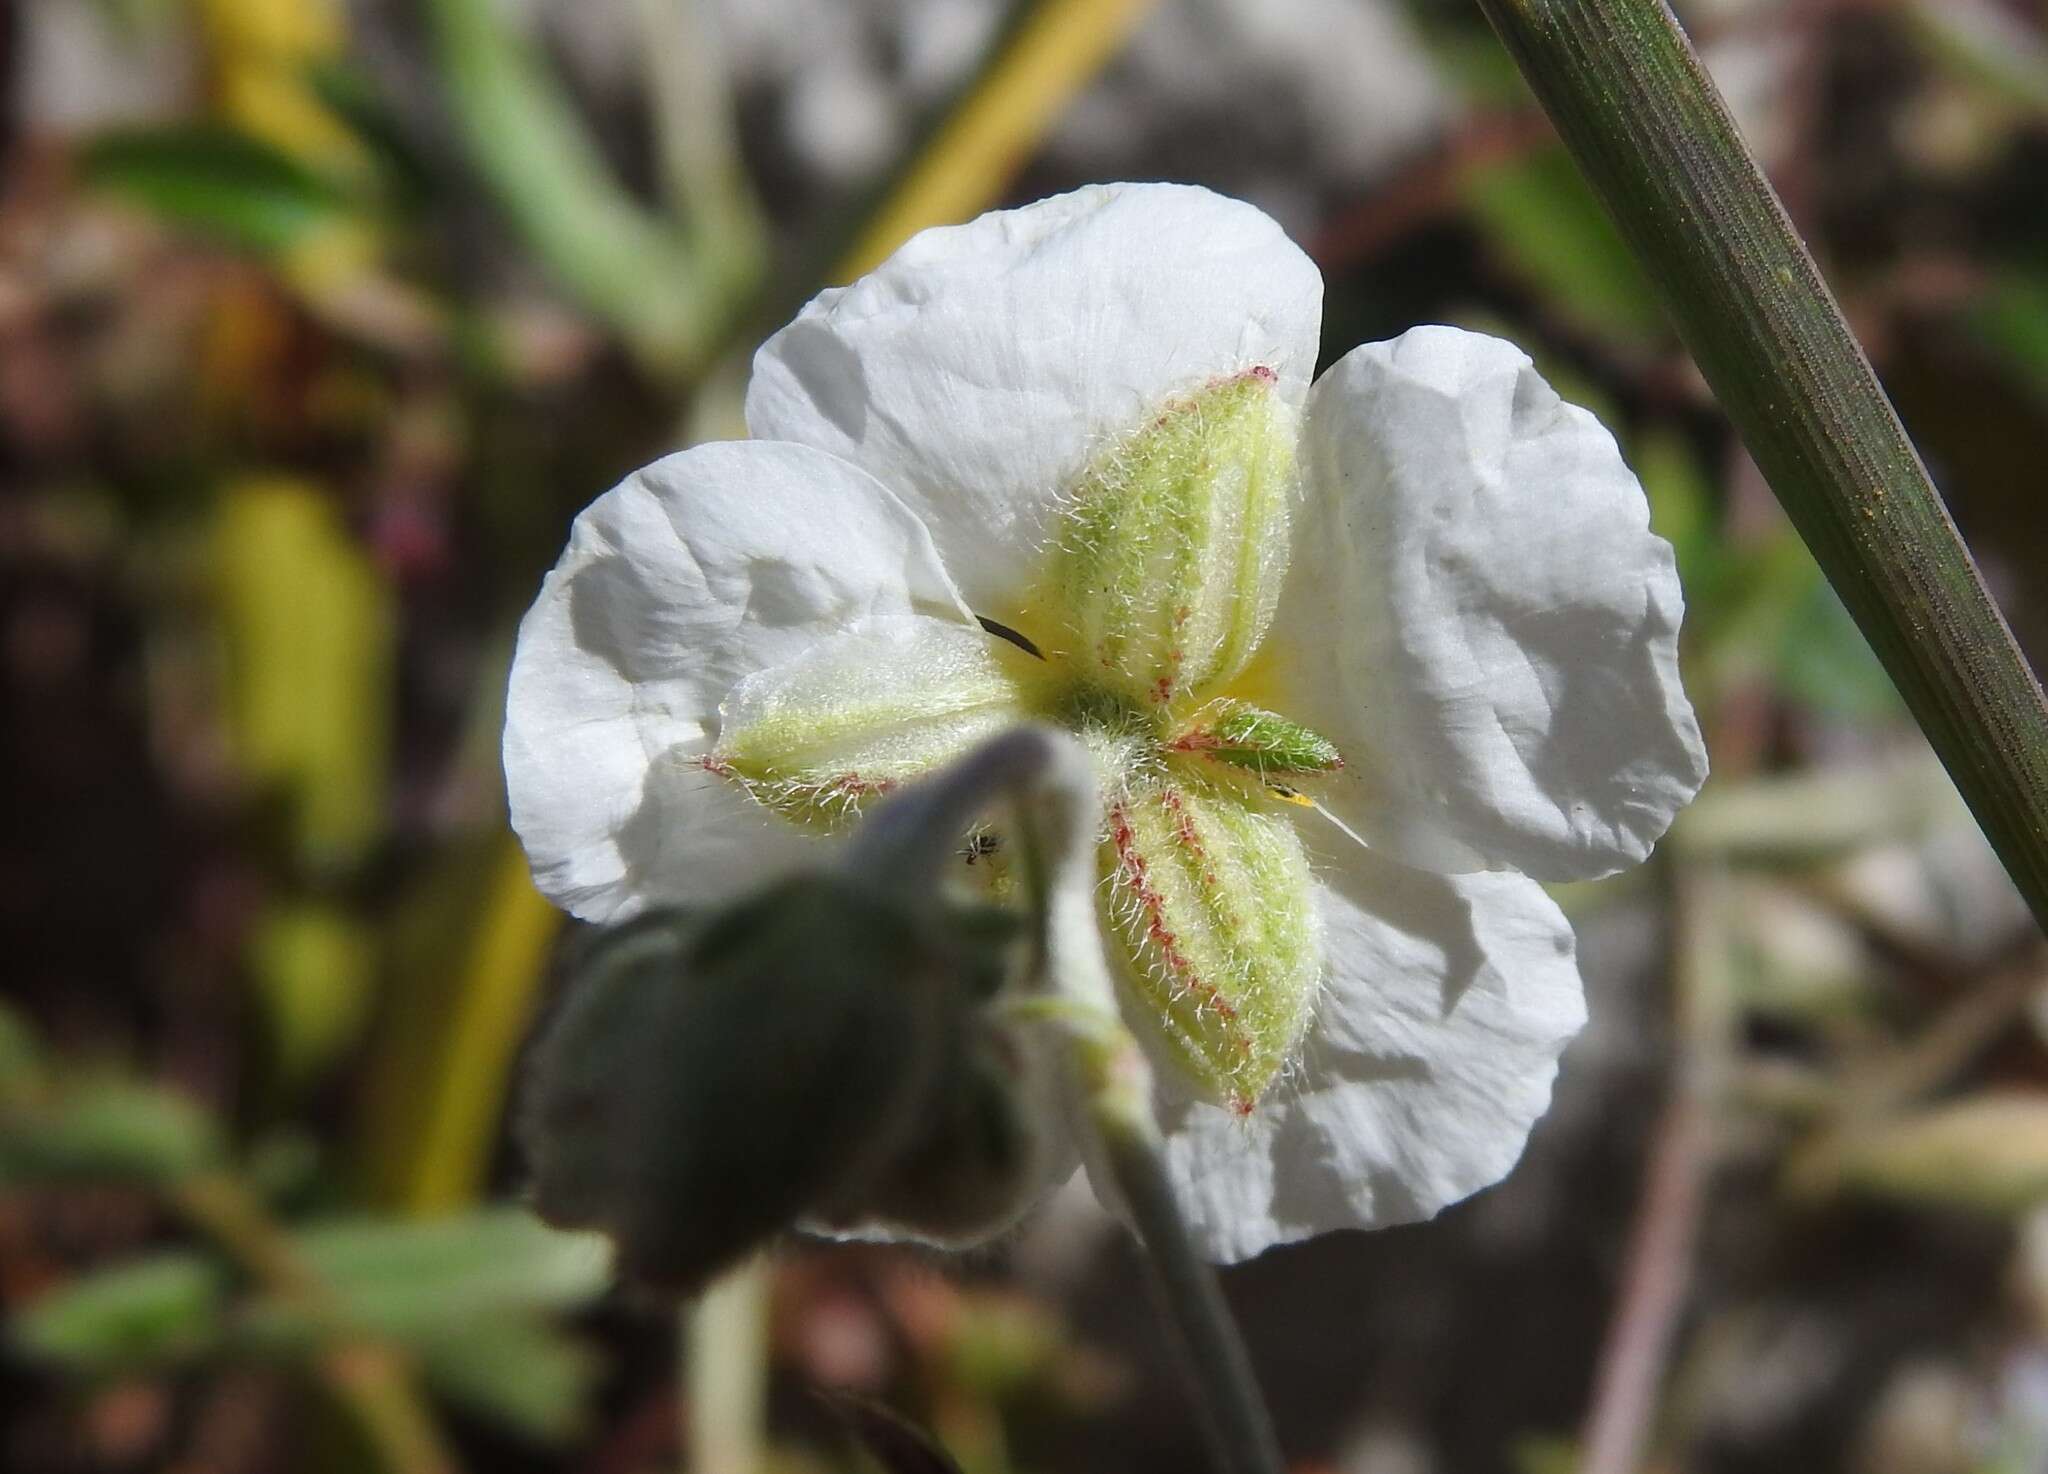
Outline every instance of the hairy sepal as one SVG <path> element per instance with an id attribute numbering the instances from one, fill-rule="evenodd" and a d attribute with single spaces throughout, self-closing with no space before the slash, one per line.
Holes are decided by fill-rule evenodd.
<path id="1" fill-rule="evenodd" d="M 865 805 L 1023 719 L 1011 665 L 1030 658 L 986 631 L 933 617 L 880 619 L 819 644 L 803 656 L 745 678 L 721 705 L 721 739 L 703 761 L 706 770 L 739 784 L 758 800 L 795 821 L 830 830 L 855 820 Z"/>
<path id="2" fill-rule="evenodd" d="M 1272 370 L 1259 368 L 1211 383 L 1164 405 L 1149 423 L 1101 452 L 1076 482 L 1062 522 L 1055 580 L 1064 638 L 1076 663 L 1094 679 L 1117 684 L 1132 697 L 1161 707 L 1229 679 L 1251 659 L 1271 619 L 1285 568 L 1289 514 L 1295 488 L 1295 415 L 1280 399 Z"/>
<path id="3" fill-rule="evenodd" d="M 1108 804 L 1104 857 L 1103 917 L 1135 1016 L 1148 1024 L 1201 1092 L 1241 1113 L 1248 1113 L 1295 1055 L 1314 1010 L 1323 965 L 1308 860 L 1291 826 L 1228 786 L 1156 779 L 1126 786 Z"/>
<path id="4" fill-rule="evenodd" d="M 1333 743 L 1308 727 L 1250 703 L 1233 699 L 1221 699 L 1205 704 L 1185 722 L 1167 744 L 1169 750 L 1250 771 L 1260 776 L 1311 776 L 1335 771 L 1343 767 L 1342 755 Z"/>

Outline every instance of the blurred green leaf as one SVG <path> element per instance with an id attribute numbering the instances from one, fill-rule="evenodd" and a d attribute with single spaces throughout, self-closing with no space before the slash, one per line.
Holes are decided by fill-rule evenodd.
<path id="1" fill-rule="evenodd" d="M 1532 153 L 1492 162 L 1465 175 L 1460 189 L 1467 210 L 1502 256 L 1558 310 L 1604 335 L 1625 340 L 1657 339 L 1667 334 L 1664 317 L 1645 277 L 1587 185 L 1561 147 L 1553 146 Z"/>
<path id="2" fill-rule="evenodd" d="M 1629 458 L 1645 490 L 1653 530 L 1672 544 L 1678 573 L 1690 602 L 1705 592 L 1710 579 L 1718 574 L 1726 551 L 1718 530 L 1714 483 L 1686 438 L 1671 429 L 1657 428 L 1640 435 Z"/>
<path id="3" fill-rule="evenodd" d="M 91 1273 L 33 1301 L 16 1315 L 9 1335 L 16 1346 L 30 1356 L 82 1372 L 101 1373 L 169 1365 L 211 1349 L 219 1341 L 226 1276 L 220 1265 L 193 1254 L 166 1254 Z"/>
<path id="4" fill-rule="evenodd" d="M 1039 1380 L 1057 1362 L 1063 1349 L 1061 1324 L 1045 1305 L 997 1294 L 965 1296 L 945 1347 L 954 1376 L 965 1386 L 992 1400 L 1012 1396 Z"/>
<path id="5" fill-rule="evenodd" d="M 1808 549 L 1788 525 L 1779 522 L 1762 537 L 1738 544 L 1719 539 L 1697 562 L 1698 574 L 1686 590 L 1689 636 L 1703 659 L 1706 693 L 1747 680 L 1776 679 L 1791 625 L 1824 580 Z"/>
<path id="6" fill-rule="evenodd" d="M 285 251 L 350 213 L 350 203 L 338 187 L 271 146 L 239 131 L 202 124 L 104 134 L 84 148 L 78 159 L 81 174 L 86 183 L 117 192 L 173 222 L 215 234 L 243 247 L 265 252 Z"/>
<path id="7" fill-rule="evenodd" d="M 1970 306 L 1964 317 L 1967 330 L 2003 361 L 2026 387 L 2037 396 L 2048 400 L 2048 273 L 2014 272 L 1997 280 Z"/>
<path id="8" fill-rule="evenodd" d="M 730 308 L 695 259 L 678 224 L 646 209 L 619 184 L 592 135 L 537 44 L 495 0 L 430 0 L 424 10 L 436 38 L 445 96 L 475 171 L 483 177 L 533 256 L 585 309 L 602 318 L 651 366 L 666 372 L 694 365 L 712 345 L 720 315 Z"/>
<path id="9" fill-rule="evenodd" d="M 1899 693 L 1831 586 L 1816 576 L 1803 600 L 1790 611 L 1778 652 L 1777 675 L 1783 692 L 1831 716 L 1852 720 L 1902 717 L 1905 711 Z"/>
<path id="10" fill-rule="evenodd" d="M 310 866 L 344 865 L 358 858 L 384 827 L 384 784 L 389 737 L 396 600 L 387 580 L 344 523 L 334 502 L 320 486 L 294 476 L 241 477 L 223 488 L 214 548 L 219 605 L 230 668 L 232 729 L 238 759 L 256 782 L 277 788 L 290 805 L 293 839 L 303 861 Z"/>
<path id="11" fill-rule="evenodd" d="M 502 1207 L 420 1222 L 351 1219 L 298 1230 L 291 1235 L 296 1253 L 332 1289 L 354 1323 L 401 1340 L 433 1335 L 480 1317 L 572 1309 L 601 1295 L 612 1277 L 607 1253 L 600 1239 L 549 1228 L 520 1207 Z"/>
<path id="12" fill-rule="evenodd" d="M 127 1180 L 152 1183 L 176 1180 L 218 1162 L 224 1150 L 215 1122 L 199 1106 L 174 1092 L 109 1075 L 71 1078 L 47 1096 L 0 1104 L 0 1185 L 51 1180 Z"/>
<path id="13" fill-rule="evenodd" d="M 342 905 L 319 898 L 290 897 L 268 906 L 251 932 L 248 963 L 264 1000 L 273 1058 L 279 1076 L 289 1087 L 307 1080 L 357 1038 L 368 1017 L 379 973 L 379 950 L 376 932 Z"/>
<path id="14" fill-rule="evenodd" d="M 42 1065 L 42 1053 L 39 1040 L 27 1023 L 14 1009 L 0 1003 L 0 1100 L 6 1100 L 8 1093 L 30 1086 L 38 1076 Z"/>
<path id="15" fill-rule="evenodd" d="M 385 785 L 391 722 L 396 600 L 387 580 L 344 524 L 333 501 L 319 486 L 292 476 L 242 476 L 223 489 L 214 537 L 216 589 L 229 671 L 231 733 L 238 760 L 255 785 L 281 800 L 287 847 L 298 864 L 318 876 L 359 863 L 385 827 Z M 320 896 L 288 896 L 274 901 L 252 931 L 249 963 L 271 1027 L 276 1076 L 288 1089 L 310 1078 L 358 1035 L 372 999 L 379 961 L 376 936 L 345 904 Z"/>
<path id="16" fill-rule="evenodd" d="M 1794 1165 L 1795 1178 L 1810 1189 L 1838 1185 L 1885 1196 L 2003 1215 L 2027 1212 L 2048 1200 L 2048 1095 L 2029 1092 L 1988 1092 L 1898 1118 L 1867 1131 L 1825 1143 Z"/>
<path id="17" fill-rule="evenodd" d="M 305 74 L 315 96 L 346 125 L 374 159 L 398 203 L 411 207 L 428 203 L 437 191 L 456 183 L 424 153 L 388 95 L 365 70 L 344 60 L 329 60 L 313 64 Z"/>
<path id="18" fill-rule="evenodd" d="M 589 1347 L 555 1329 L 523 1317 L 479 1317 L 427 1333 L 412 1342 L 426 1375 L 436 1390 L 477 1415 L 541 1443 L 562 1444 L 583 1430 L 593 1386 L 602 1369 L 602 1359 Z"/>
<path id="19" fill-rule="evenodd" d="M 1511 1454 L 1517 1474 L 1578 1474 L 1583 1462 L 1582 1452 L 1574 1440 L 1558 1436 L 1532 1435 L 1516 1441 Z"/>

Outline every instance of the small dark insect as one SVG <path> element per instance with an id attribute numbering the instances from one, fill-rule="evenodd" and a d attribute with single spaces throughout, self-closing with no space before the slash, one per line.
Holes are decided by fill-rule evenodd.
<path id="1" fill-rule="evenodd" d="M 975 864 L 978 860 L 994 854 L 1000 849 L 1000 841 L 995 835 L 984 832 L 980 832 L 971 836 L 960 851 L 969 866 Z"/>

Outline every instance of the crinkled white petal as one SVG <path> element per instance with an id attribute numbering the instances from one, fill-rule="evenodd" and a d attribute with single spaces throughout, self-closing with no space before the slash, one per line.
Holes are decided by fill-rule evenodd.
<path id="1" fill-rule="evenodd" d="M 807 838 L 695 761 L 718 737 L 718 706 L 744 676 L 791 658 L 865 618 L 923 612 L 964 622 L 968 617 L 922 525 L 904 505 L 860 469 L 813 448 L 756 441 L 703 444 L 644 467 L 578 516 L 569 543 L 520 627 L 508 694 L 504 757 L 511 816 L 544 895 L 592 922 L 621 919 L 653 902 L 710 902 L 734 895 L 814 853 Z"/>
<path id="2" fill-rule="evenodd" d="M 1301 1063 L 1243 1119 L 1214 1105 L 1184 1099 L 1168 1080 L 1161 1087 L 1168 1167 L 1199 1243 L 1212 1258 L 1230 1263 L 1321 1232 L 1415 1222 L 1504 1177 L 1518 1160 L 1533 1124 L 1548 1107 L 1558 1055 L 1585 1021 L 1571 927 L 1538 884 L 1512 872 L 1444 876 L 1406 868 L 1342 840 L 1320 848 L 1328 976 Z"/>
<path id="3" fill-rule="evenodd" d="M 817 297 L 757 353 L 745 409 L 752 434 L 814 445 L 858 463 L 902 496 L 928 525 L 950 571 L 977 612 L 1003 617 L 1023 605 L 1052 535 L 1061 496 L 1095 451 L 1144 425 L 1172 395 L 1260 365 L 1275 370 L 1279 394 L 1296 409 L 1304 401 L 1317 352 L 1323 283 L 1314 264 L 1260 210 L 1199 188 L 1156 184 L 1096 186 L 917 236 L 868 277 Z"/>
<path id="4" fill-rule="evenodd" d="M 1367 838 L 1411 863 L 1449 871 L 1509 866 L 1546 881 L 1595 877 L 1641 860 L 1704 780 L 1707 759 L 1676 663 L 1682 600 L 1669 545 L 1649 531 L 1645 497 L 1610 436 L 1587 411 L 1561 401 L 1513 344 L 1451 327 L 1424 327 L 1353 351 L 1325 374 L 1312 393 L 1302 451 L 1307 494 L 1271 643 L 1284 693 L 1279 708 L 1337 741 L 1348 767 L 1321 795 Z"/>

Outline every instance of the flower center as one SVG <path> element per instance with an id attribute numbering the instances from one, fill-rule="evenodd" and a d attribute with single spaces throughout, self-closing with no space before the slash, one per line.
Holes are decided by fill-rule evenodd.
<path id="1" fill-rule="evenodd" d="M 1020 609 L 989 611 L 982 630 L 922 616 L 873 621 L 784 665 L 744 679 L 721 708 L 721 740 L 699 763 L 799 823 L 835 827 L 875 798 L 1016 720 L 1036 718 L 1079 734 L 1095 757 L 1104 790 L 1102 921 L 1118 962 L 1127 1008 L 1202 1091 L 1247 1112 L 1295 1055 L 1313 1012 L 1321 970 L 1320 935 L 1307 856 L 1279 799 L 1343 764 L 1335 747 L 1314 731 L 1228 693 L 1266 639 L 1284 574 L 1294 476 L 1294 413 L 1276 396 L 1276 375 L 1261 366 L 1212 383 L 1167 403 L 1131 434 L 1101 449 L 1071 487 L 1044 573 Z"/>

